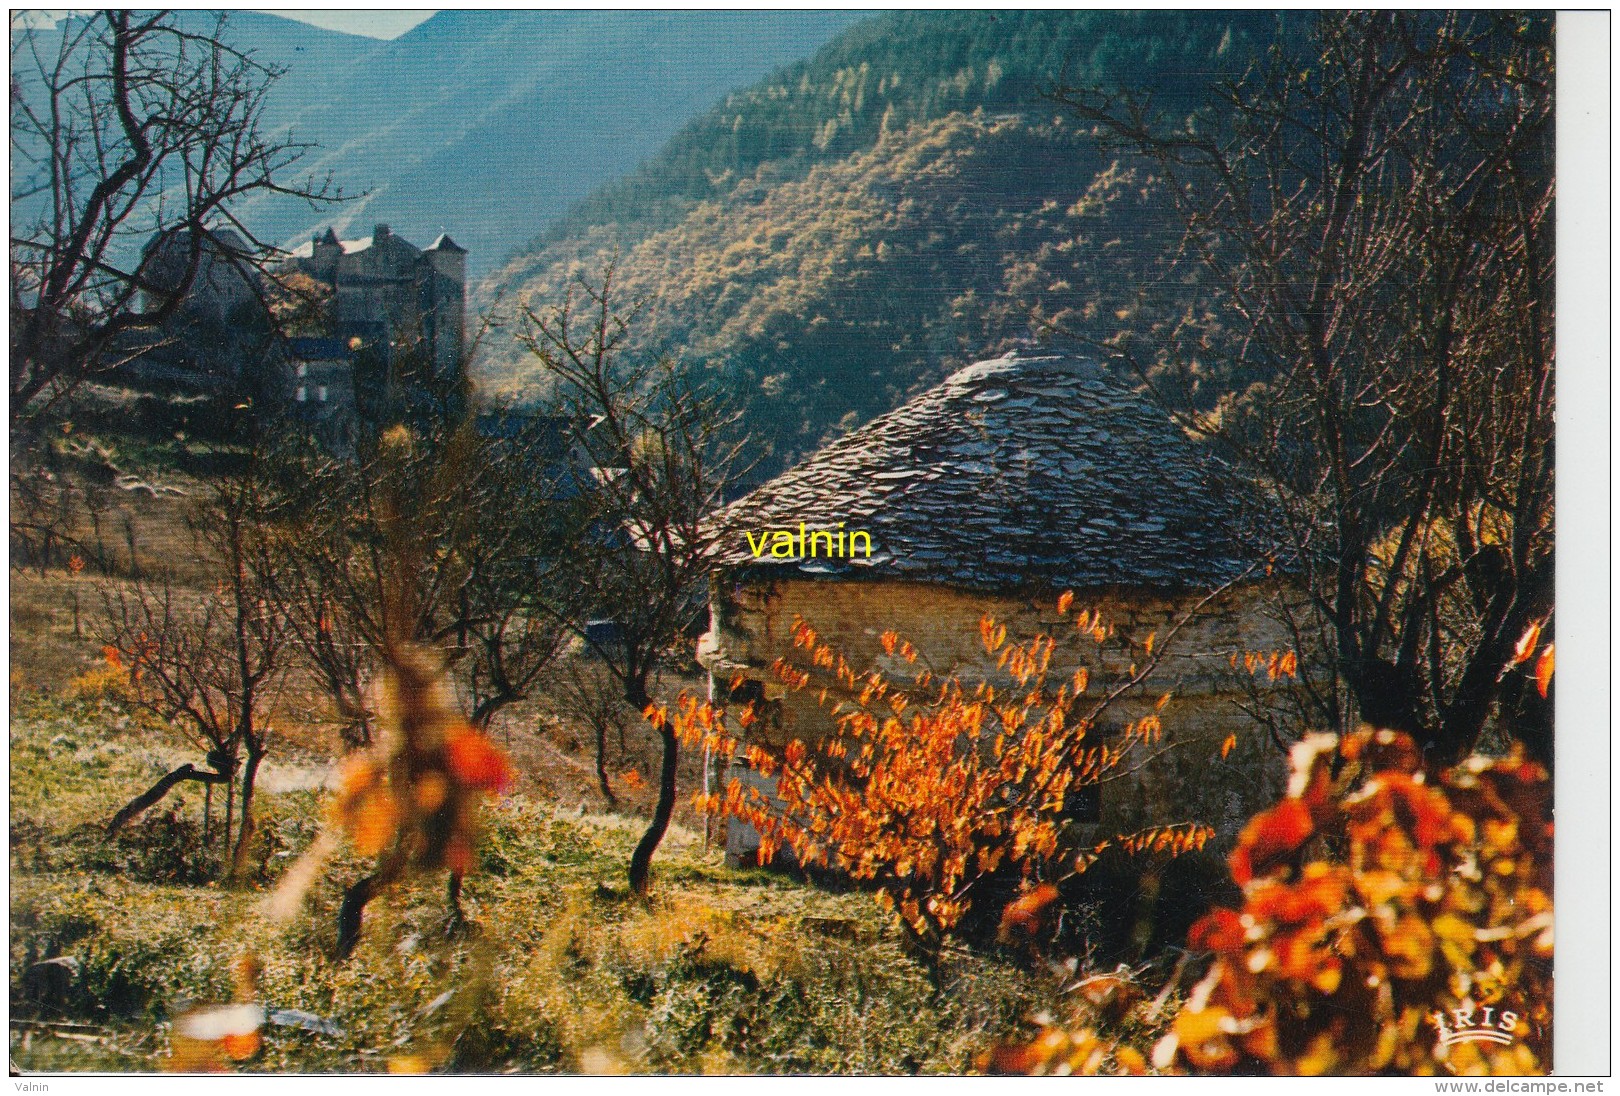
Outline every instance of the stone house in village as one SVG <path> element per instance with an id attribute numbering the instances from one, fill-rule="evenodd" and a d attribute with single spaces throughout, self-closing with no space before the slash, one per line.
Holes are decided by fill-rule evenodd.
<path id="1" fill-rule="evenodd" d="M 196 276 L 167 328 L 139 358 L 134 372 L 152 379 L 208 389 L 227 386 L 291 412 L 340 450 L 351 444 L 357 414 L 381 401 L 390 366 L 401 354 L 421 352 L 437 377 L 454 376 L 461 368 L 464 351 L 466 251 L 444 234 L 424 250 L 391 233 L 387 224 L 378 224 L 369 238 L 343 241 L 330 228 L 287 256 L 281 269 L 306 276 L 331 292 L 326 331 L 319 336 L 273 340 L 264 312 L 266 295 L 250 246 L 230 229 L 216 230 L 202 246 Z M 155 289 L 148 293 L 150 308 L 166 281 L 177 285 L 189 252 L 189 237 L 182 233 L 153 238 L 142 258 Z M 384 377 L 358 377 L 355 370 L 362 354 L 384 368 Z"/>
<path id="2" fill-rule="evenodd" d="M 347 456 L 353 453 L 356 436 L 357 405 L 352 356 L 347 344 L 338 338 L 294 337 L 287 340 L 287 358 L 281 383 L 286 394 L 286 405 L 332 453 Z"/>
<path id="3" fill-rule="evenodd" d="M 1236 530 L 1246 517 L 1243 491 L 1214 480 L 1215 463 L 1166 414 L 1113 380 L 1100 366 L 1068 356 L 1010 356 L 965 367 L 934 388 L 846 436 L 733 504 L 727 515 L 742 530 L 721 547 L 711 588 L 711 625 L 698 654 L 722 692 L 741 674 L 743 697 L 765 701 L 764 732 L 781 739 L 817 736 L 829 723 L 815 687 L 785 692 L 768 670 L 778 657 L 800 664 L 792 648 L 793 620 L 801 616 L 853 664 L 903 674 L 906 665 L 883 651 L 880 635 L 891 628 L 913 642 L 936 672 L 960 672 L 966 682 L 1006 682 L 980 641 L 979 620 L 990 613 L 1020 640 L 1046 631 L 1059 640 L 1054 667 L 1089 666 L 1093 696 L 1121 680 L 1132 657 L 1123 645 L 1167 630 L 1211 592 L 1224 587 L 1174 638 L 1143 695 L 1120 702 L 1098 730 L 1104 735 L 1143 714 L 1166 690 L 1174 694 L 1162 715 L 1168 749 L 1129 775 L 1096 788 L 1074 817 L 1106 834 L 1179 821 L 1205 821 L 1227 838 L 1279 792 L 1283 771 L 1281 754 L 1233 701 L 1244 698 L 1229 661 L 1233 653 L 1289 647 L 1286 636 L 1259 604 L 1263 596 Z M 1117 634 L 1103 649 L 1060 624 L 1055 602 L 1064 590 L 1106 614 Z M 872 543 L 842 558 L 805 551 L 800 525 L 809 530 L 866 530 Z M 751 828 L 733 821 L 728 837 L 728 859 L 745 862 L 759 842 Z M 790 530 L 790 545 L 767 543 L 766 530 Z M 1223 756 L 1222 743 L 1235 732 L 1239 744 Z"/>
<path id="4" fill-rule="evenodd" d="M 377 224 L 369 238 L 341 241 L 330 228 L 293 252 L 287 266 L 332 289 L 334 336 L 346 342 L 356 341 L 379 348 L 386 358 L 418 339 L 441 376 L 460 367 L 464 347 L 466 251 L 443 233 L 424 250 L 393 234 L 387 224 Z"/>
<path id="5" fill-rule="evenodd" d="M 153 314 L 172 301 L 194 260 L 195 266 L 188 289 L 174 307 L 159 331 L 133 330 L 114 350 L 114 357 L 127 359 L 124 372 L 148 382 L 169 383 L 195 390 L 252 389 L 251 395 L 259 395 L 254 365 L 265 360 L 268 325 L 265 321 L 263 280 L 254 260 L 258 257 L 252 245 L 233 229 L 217 228 L 195 240 L 188 229 L 155 234 L 142 249 L 140 311 Z"/>

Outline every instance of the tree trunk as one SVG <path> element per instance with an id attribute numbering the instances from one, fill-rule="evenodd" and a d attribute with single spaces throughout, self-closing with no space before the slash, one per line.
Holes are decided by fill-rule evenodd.
<path id="1" fill-rule="evenodd" d="M 651 860 L 667 830 L 671 818 L 676 795 L 676 779 L 678 755 L 678 742 L 673 727 L 667 725 L 658 730 L 663 744 L 659 794 L 652 821 L 634 851 L 630 862 L 629 879 L 631 890 L 638 895 L 646 896 L 648 889 Z"/>
<path id="2" fill-rule="evenodd" d="M 504 690 L 488 697 L 478 704 L 471 716 L 469 722 L 487 736 L 494 719 L 500 710 L 520 700 L 524 699 L 522 695 L 514 692 Z"/>
<path id="3" fill-rule="evenodd" d="M 381 872 L 363 878 L 348 888 L 344 895 L 337 917 L 336 957 L 341 960 L 349 957 L 359 941 L 363 912 L 378 886 Z"/>
<path id="4" fill-rule="evenodd" d="M 197 769 L 190 762 L 172 771 L 156 782 L 150 789 L 133 799 L 110 820 L 106 828 L 106 836 L 112 837 L 136 816 L 162 799 L 176 785 L 187 780 L 196 781 L 208 785 L 228 783 L 231 778 L 229 774 Z"/>
<path id="5" fill-rule="evenodd" d="M 458 930 L 465 922 L 464 911 L 460 901 L 463 878 L 461 871 L 452 870 L 449 875 L 447 890 L 447 903 L 449 919 L 448 929 L 453 932 Z"/>
<path id="6" fill-rule="evenodd" d="M 234 767 L 226 773 L 224 815 L 224 827 L 222 838 L 223 858 L 228 861 L 232 845 L 231 837 L 234 820 L 235 792 L 235 771 Z"/>
<path id="7" fill-rule="evenodd" d="M 596 723 L 596 771 L 600 788 L 609 807 L 615 809 L 618 805 L 617 797 L 612 791 L 606 770 L 607 718 L 597 718 Z"/>
<path id="8" fill-rule="evenodd" d="M 337 915 L 336 959 L 347 959 L 358 944 L 362 926 L 363 912 L 367 904 L 376 894 L 400 876 L 406 866 L 406 856 L 397 843 L 386 852 L 373 873 L 361 879 L 346 890 Z"/>
<path id="9" fill-rule="evenodd" d="M 241 813 L 237 839 L 232 857 L 230 875 L 234 879 L 240 872 L 246 859 L 248 843 L 253 833 L 252 806 L 257 770 L 266 751 L 249 743 L 246 762 L 243 772 L 241 788 Z"/>

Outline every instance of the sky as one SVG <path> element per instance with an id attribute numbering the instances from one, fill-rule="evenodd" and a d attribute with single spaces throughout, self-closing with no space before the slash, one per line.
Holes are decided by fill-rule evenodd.
<path id="1" fill-rule="evenodd" d="M 255 9 L 260 11 L 338 31 L 381 39 L 392 39 L 432 16 L 435 10 L 344 10 L 322 9 Z"/>
<path id="2" fill-rule="evenodd" d="M 434 15 L 436 10 L 280 9 L 254 9 L 267 13 L 338 31 L 381 39 L 394 38 Z M 12 9 L 11 24 L 13 28 L 28 26 L 48 27 L 75 11 L 86 11 L 90 9 Z"/>

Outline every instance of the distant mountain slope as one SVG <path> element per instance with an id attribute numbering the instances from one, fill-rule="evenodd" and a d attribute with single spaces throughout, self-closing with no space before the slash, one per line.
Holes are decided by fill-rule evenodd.
<path id="1" fill-rule="evenodd" d="M 172 22 L 183 33 L 210 38 L 220 34 L 223 42 L 267 68 L 282 72 L 265 101 L 265 128 L 272 131 L 284 126 L 304 110 L 330 101 L 333 80 L 362 67 L 372 51 L 383 44 L 373 39 L 314 27 L 294 20 L 252 11 L 221 12 L 198 9 L 173 11 Z M 46 107 L 41 77 L 63 63 L 70 73 L 96 56 L 91 47 L 106 36 L 106 24 L 99 17 L 77 12 L 60 17 L 53 25 L 14 19 L 11 27 L 12 105 L 11 217 L 15 227 L 49 213 L 49 191 L 36 189 L 44 176 L 30 173 L 29 163 L 46 163 L 46 148 L 28 128 L 17 124 L 21 102 L 38 112 Z M 132 262 L 154 218 L 139 211 L 124 226 L 129 232 L 114 244 L 114 261 Z M 269 243 L 281 239 L 273 225 L 252 225 Z M 90 71 L 103 72 L 106 58 L 100 57 Z M 70 56 L 62 57 L 63 42 L 73 43 Z M 89 193 L 90 181 L 85 181 L 80 197 Z M 282 181 L 295 182 L 290 173 L 283 173 Z M 89 17 L 98 20 L 95 26 L 85 27 Z M 137 19 L 154 12 L 136 12 Z"/>
<path id="2" fill-rule="evenodd" d="M 637 328 L 644 349 L 684 354 L 709 364 L 743 400 L 752 426 L 769 447 L 768 466 L 780 468 L 967 362 L 1042 336 L 1043 319 L 1102 337 L 1118 323 L 1175 226 L 1144 177 L 1106 156 L 1041 93 L 1058 83 L 1147 79 L 1167 109 L 1190 109 L 1215 75 L 1240 71 L 1276 22 L 1270 16 L 1087 12 L 907 12 L 879 17 L 850 29 L 812 58 L 733 96 L 678 134 L 656 159 L 594 195 L 485 283 L 485 299 L 554 301 L 570 276 L 599 273 L 616 253 L 622 293 L 648 302 Z M 523 395 L 537 382 L 532 364 L 514 348 L 491 344 L 480 367 L 485 389 Z"/>
<path id="3" fill-rule="evenodd" d="M 312 101 L 312 89 L 322 84 L 328 75 L 359 61 L 372 50 L 386 44 L 374 39 L 313 26 L 296 20 L 250 10 L 177 9 L 171 13 L 176 25 L 189 33 L 212 36 L 225 16 L 225 38 L 234 48 L 252 54 L 261 63 L 287 71 L 287 78 L 279 85 L 270 109 L 283 117 Z M 76 12 L 65 15 L 51 27 L 38 26 L 32 29 L 13 24 L 12 43 L 17 43 L 22 33 L 31 33 L 44 49 L 55 49 L 64 33 L 81 24 L 86 15 Z"/>
<path id="4" fill-rule="evenodd" d="M 1190 110 L 1215 78 L 1241 71 L 1254 45 L 1274 33 L 1278 15 L 1264 12 L 1038 11 L 906 11 L 885 13 L 851 27 L 812 56 L 734 94 L 682 129 L 659 154 L 626 178 L 600 189 L 530 245 L 530 252 L 595 225 L 638 226 L 669 223 L 688 201 L 724 194 L 736 180 L 770 163 L 772 177 L 789 177 L 875 144 L 881 130 L 934 119 L 953 111 L 1022 109 L 1043 104 L 1042 94 L 1066 78 L 1077 84 L 1140 76 L 1154 87 L 1160 106 Z"/>
<path id="5" fill-rule="evenodd" d="M 655 152 L 683 123 L 727 92 L 806 54 L 862 16 L 860 12 L 486 11 L 447 10 L 394 39 L 347 51 L 326 40 L 287 62 L 291 72 L 277 92 L 276 119 L 319 146 L 304 167 L 331 175 L 350 192 L 369 191 L 366 197 L 319 214 L 298 203 L 261 201 L 245 213 L 273 239 L 296 243 L 320 225 L 335 224 L 340 234 L 362 234 L 380 220 L 412 240 L 424 241 L 445 230 L 470 251 L 471 272 L 485 271 L 578 200 Z M 233 27 L 250 21 L 241 13 L 232 16 Z"/>

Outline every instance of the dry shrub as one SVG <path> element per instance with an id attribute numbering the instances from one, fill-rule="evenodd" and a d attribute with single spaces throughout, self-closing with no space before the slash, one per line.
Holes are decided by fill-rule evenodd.
<path id="1" fill-rule="evenodd" d="M 127 701 L 131 695 L 130 671 L 111 656 L 71 679 L 68 688 L 69 696 L 75 701 L 98 701 L 102 700 Z"/>

